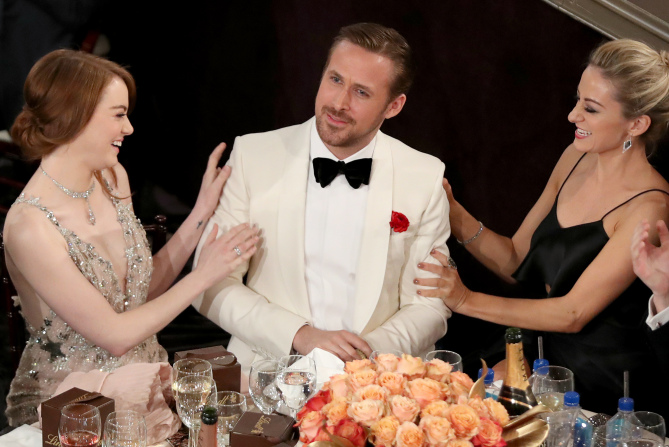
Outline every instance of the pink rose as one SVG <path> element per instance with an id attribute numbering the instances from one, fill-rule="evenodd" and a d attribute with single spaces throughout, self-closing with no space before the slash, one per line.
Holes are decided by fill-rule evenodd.
<path id="1" fill-rule="evenodd" d="M 349 374 L 355 373 L 355 372 L 367 369 L 376 370 L 376 365 L 371 360 L 367 359 L 360 359 L 346 362 L 344 369 L 345 372 Z"/>
<path id="2" fill-rule="evenodd" d="M 415 399 L 423 409 L 428 403 L 437 400 L 441 400 L 444 396 L 443 388 L 441 383 L 435 380 L 426 378 L 424 379 L 416 379 L 412 380 L 407 383 L 407 388 L 409 396 Z"/>
<path id="3" fill-rule="evenodd" d="M 404 393 L 407 382 L 406 378 L 403 374 L 395 372 L 382 372 L 377 379 L 377 384 L 384 387 L 389 391 L 391 395 L 400 395 Z"/>
<path id="4" fill-rule="evenodd" d="M 508 413 L 505 407 L 500 403 L 491 398 L 487 398 L 482 401 L 489 410 L 491 415 L 491 419 L 496 422 L 503 426 L 507 424 L 510 420 Z"/>
<path id="5" fill-rule="evenodd" d="M 447 417 L 448 411 L 451 405 L 444 401 L 438 400 L 432 402 L 428 404 L 422 409 L 421 414 L 421 418 L 428 416 L 432 416 Z"/>
<path id="6" fill-rule="evenodd" d="M 407 354 L 402 354 L 402 358 L 400 359 L 398 363 L 396 372 L 401 373 L 406 375 L 409 380 L 415 379 L 424 377 L 426 372 L 426 368 L 421 358 L 411 356 Z"/>
<path id="7" fill-rule="evenodd" d="M 321 409 L 321 411 L 327 419 L 329 425 L 336 425 L 342 420 L 348 418 L 348 406 L 345 399 L 338 398 L 332 401 Z"/>
<path id="8" fill-rule="evenodd" d="M 357 402 L 353 402 L 349 405 L 348 412 L 349 417 L 360 424 L 366 427 L 370 427 L 375 422 L 381 419 L 385 414 L 385 407 L 384 402 L 375 400 L 365 400 Z"/>
<path id="9" fill-rule="evenodd" d="M 449 408 L 447 417 L 451 423 L 456 435 L 458 438 L 469 439 L 478 434 L 480 422 L 480 419 L 475 410 L 467 405 L 454 405 Z"/>
<path id="10" fill-rule="evenodd" d="M 446 383 L 450 383 L 450 375 L 452 370 L 452 366 L 447 362 L 440 359 L 435 358 L 426 363 L 426 377 L 440 382 Z"/>
<path id="11" fill-rule="evenodd" d="M 397 431 L 400 425 L 400 421 L 394 416 L 386 416 L 371 426 L 371 442 L 377 447 L 390 447 L 394 445 Z"/>
<path id="12" fill-rule="evenodd" d="M 379 385 L 373 384 L 372 385 L 368 385 L 358 389 L 354 394 L 353 401 L 358 401 L 370 399 L 375 400 L 379 400 L 385 402 L 390 394 L 389 390 Z"/>
<path id="13" fill-rule="evenodd" d="M 300 441 L 306 444 L 311 442 L 318 436 L 325 424 L 325 416 L 319 411 L 311 411 L 303 416 L 303 418 L 295 425 L 299 425 L 300 437 Z"/>
<path id="14" fill-rule="evenodd" d="M 339 374 L 337 375 L 333 375 L 330 379 L 325 385 L 331 392 L 332 398 L 348 398 L 349 394 L 351 390 L 348 383 L 348 374 Z"/>
<path id="15" fill-rule="evenodd" d="M 366 443 L 366 432 L 361 426 L 350 420 L 341 420 L 334 428 L 332 433 L 336 436 L 343 438 L 351 442 L 356 447 L 364 447 Z"/>
<path id="16" fill-rule="evenodd" d="M 348 376 L 348 382 L 350 389 L 354 392 L 363 387 L 370 385 L 375 384 L 377 378 L 377 374 L 375 371 L 368 369 L 364 369 L 353 373 Z"/>
<path id="17" fill-rule="evenodd" d="M 471 441 L 475 447 L 502 447 L 506 446 L 506 442 L 502 438 L 502 427 L 491 419 L 482 418 L 479 432 Z"/>
<path id="18" fill-rule="evenodd" d="M 455 433 L 448 419 L 442 417 L 432 416 L 428 416 L 421 419 L 419 426 L 423 431 L 425 433 L 427 440 L 431 447 L 445 447 L 449 441 L 456 438 Z"/>
<path id="19" fill-rule="evenodd" d="M 401 422 L 414 422 L 420 411 L 420 406 L 416 400 L 403 396 L 396 395 L 391 397 L 388 401 L 390 412 Z"/>
<path id="20" fill-rule="evenodd" d="M 421 429 L 415 424 L 411 422 L 403 422 L 397 430 L 396 439 L 396 447 L 423 447 L 425 444 L 425 435 Z"/>
<path id="21" fill-rule="evenodd" d="M 378 354 L 374 361 L 378 367 L 376 369 L 378 373 L 386 372 L 395 372 L 397 368 L 399 362 L 399 358 L 395 354 L 389 353 L 381 353 L 383 354 Z"/>

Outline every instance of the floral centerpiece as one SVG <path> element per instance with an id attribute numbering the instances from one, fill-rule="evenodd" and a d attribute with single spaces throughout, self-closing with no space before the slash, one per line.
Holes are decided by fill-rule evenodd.
<path id="1" fill-rule="evenodd" d="M 502 426 L 509 421 L 508 413 L 502 405 L 490 398 L 470 397 L 470 391 L 475 382 L 463 372 L 454 372 L 449 364 L 439 359 L 424 362 L 419 358 L 403 354 L 401 358 L 393 354 L 379 354 L 374 361 L 366 359 L 346 362 L 344 374 L 334 375 L 297 415 L 301 441 L 306 444 L 317 441 L 332 441 L 341 446 L 364 447 L 367 441 L 378 447 L 503 447 L 507 444 L 502 438 Z"/>

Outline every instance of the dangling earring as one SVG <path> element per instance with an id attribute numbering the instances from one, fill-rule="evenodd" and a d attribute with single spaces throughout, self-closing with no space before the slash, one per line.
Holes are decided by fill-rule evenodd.
<path id="1" fill-rule="evenodd" d="M 624 140 L 622 153 L 624 153 L 626 152 L 631 148 L 632 144 L 632 139 L 631 134 L 625 142 Z"/>

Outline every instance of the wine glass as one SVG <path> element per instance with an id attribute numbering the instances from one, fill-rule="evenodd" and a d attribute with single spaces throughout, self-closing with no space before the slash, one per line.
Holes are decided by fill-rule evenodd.
<path id="1" fill-rule="evenodd" d="M 201 420 L 200 416 L 204 407 L 212 402 L 212 397 L 216 395 L 216 386 L 215 382 L 212 378 L 205 375 L 186 375 L 177 380 L 175 390 L 176 388 L 175 396 L 177 412 L 182 421 L 189 429 L 189 447 L 196 447 L 197 443 L 197 433 L 199 430 Z"/>
<path id="2" fill-rule="evenodd" d="M 176 393 L 176 384 L 180 378 L 189 375 L 202 375 L 213 378 L 212 366 L 210 362 L 206 360 L 194 358 L 187 358 L 175 362 L 172 369 L 172 385 L 173 393 Z"/>
<path id="3" fill-rule="evenodd" d="M 564 393 L 568 391 L 574 391 L 574 375 L 572 371 L 565 367 L 553 365 L 541 367 L 537 369 L 535 379 L 532 386 L 532 390 L 538 402 L 544 405 L 553 411 L 559 411 L 563 409 L 564 403 Z"/>
<path id="4" fill-rule="evenodd" d="M 216 400 L 214 405 L 217 409 L 218 418 L 217 431 L 217 442 L 219 446 L 229 446 L 229 436 L 230 430 L 234 427 L 241 416 L 247 409 L 245 396 L 239 392 L 231 391 L 221 391 L 216 394 Z"/>
<path id="5" fill-rule="evenodd" d="M 290 415 L 294 418 L 314 392 L 316 387 L 317 376 L 315 363 L 313 359 L 302 355 L 289 355 L 280 358 L 281 367 L 277 380 L 277 386 L 280 392 L 281 399 L 284 404 L 290 411 Z"/>
<path id="6" fill-rule="evenodd" d="M 101 433 L 101 419 L 99 409 L 93 405 L 81 403 L 67 404 L 61 409 L 61 413 L 58 430 L 60 442 L 63 447 L 89 447 L 98 446 Z"/>
<path id="7" fill-rule="evenodd" d="M 438 359 L 450 364 L 452 368 L 452 371 L 463 371 L 462 359 L 460 355 L 452 351 L 444 350 L 435 350 L 427 353 L 424 359 L 426 362 L 434 359 Z"/>
<path id="8" fill-rule="evenodd" d="M 276 382 L 281 366 L 280 361 L 263 359 L 255 362 L 251 365 L 249 376 L 249 391 L 254 403 L 261 412 L 268 415 L 277 410 L 281 402 L 281 397 Z"/>
<path id="9" fill-rule="evenodd" d="M 147 428 L 144 417 L 140 413 L 130 410 L 124 410 L 111 413 L 107 418 L 104 426 L 103 437 L 103 443 L 104 447 L 146 447 L 147 443 Z"/>
<path id="10" fill-rule="evenodd" d="M 636 411 L 634 414 L 641 423 L 643 430 L 642 437 L 647 438 L 652 438 L 657 437 L 660 442 L 664 442 L 666 435 L 666 427 L 664 418 L 659 414 L 648 411 Z"/>

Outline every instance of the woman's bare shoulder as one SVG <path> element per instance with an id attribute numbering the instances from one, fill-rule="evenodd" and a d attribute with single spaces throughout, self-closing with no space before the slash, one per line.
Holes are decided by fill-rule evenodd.
<path id="1" fill-rule="evenodd" d="M 43 210 L 26 203 L 16 203 L 10 209 L 6 217 L 3 229 L 3 240 L 6 246 L 10 249 L 38 247 L 47 240 L 52 240 L 59 234 L 53 230 L 53 224 Z"/>

